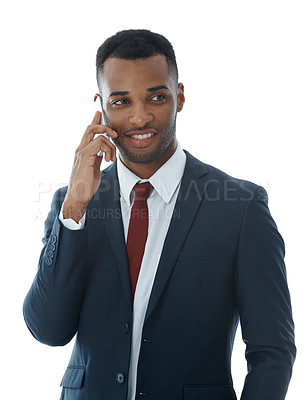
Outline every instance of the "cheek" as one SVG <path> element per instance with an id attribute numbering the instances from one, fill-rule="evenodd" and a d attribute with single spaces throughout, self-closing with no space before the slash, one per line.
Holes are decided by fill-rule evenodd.
<path id="1" fill-rule="evenodd" d="M 109 111 L 103 109 L 102 112 L 103 118 L 103 122 L 107 125 L 114 129 L 114 130 L 118 131 L 118 127 L 121 126 L 121 115 L 117 115 L 117 113 L 113 113 Z"/>
<path id="2" fill-rule="evenodd" d="M 177 113 L 177 109 L 170 109 L 169 112 L 166 112 L 162 120 L 165 125 L 167 125 L 171 126 L 175 121 Z"/>

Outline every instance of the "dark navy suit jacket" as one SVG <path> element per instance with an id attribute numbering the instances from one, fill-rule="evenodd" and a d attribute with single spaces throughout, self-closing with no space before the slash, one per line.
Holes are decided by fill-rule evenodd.
<path id="1" fill-rule="evenodd" d="M 267 207 L 267 194 L 263 188 L 247 181 L 236 179 L 186 153 L 187 161 L 178 198 L 163 249 L 144 322 L 138 367 L 136 400 L 235 400 L 230 363 L 234 338 L 239 319 L 246 348 L 248 371 L 241 400 L 281 400 L 285 398 L 295 356 L 294 331 L 284 260 L 284 244 Z M 62 381 L 62 400 L 126 400 L 132 331 L 132 305 L 127 257 L 121 215 L 116 167 L 115 163 L 103 171 L 100 188 L 89 204 L 85 229 L 71 232 L 60 223 L 58 216 L 67 188 L 60 189 L 55 193 L 51 209 L 45 224 L 45 235 L 37 274 L 24 303 L 24 317 L 28 327 L 37 340 L 52 346 L 63 346 L 77 334 L 73 352 Z"/>

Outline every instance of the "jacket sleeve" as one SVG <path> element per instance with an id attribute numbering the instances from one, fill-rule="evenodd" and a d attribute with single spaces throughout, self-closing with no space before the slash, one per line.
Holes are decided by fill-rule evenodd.
<path id="1" fill-rule="evenodd" d="M 246 345 L 246 357 L 248 370 L 243 389 L 241 400 L 284 400 L 291 376 L 296 353 L 294 341 L 294 327 L 284 259 L 284 243 L 270 214 L 267 204 L 267 194 L 264 188 L 257 186 L 252 195 L 246 202 L 239 242 L 236 273 L 235 272 L 236 301 L 240 319 L 243 340 Z"/>
<path id="2" fill-rule="evenodd" d="M 45 223 L 45 234 L 42 240 L 44 246 L 40 256 L 38 270 L 31 287 L 24 301 L 23 308 L 24 319 L 29 329 L 35 338 L 41 342 L 53 346 L 64 345 L 70 341 L 77 331 L 80 310 L 84 288 L 85 276 L 85 262 L 87 229 L 72 231 L 64 227 L 59 218 L 59 214 L 66 192 L 66 188 L 58 190 L 54 195 L 50 211 Z"/>

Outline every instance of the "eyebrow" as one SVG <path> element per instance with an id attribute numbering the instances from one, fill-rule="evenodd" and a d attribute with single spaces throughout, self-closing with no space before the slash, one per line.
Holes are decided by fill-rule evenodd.
<path id="1" fill-rule="evenodd" d="M 116 92 L 112 92 L 109 96 L 109 97 L 116 96 L 124 96 L 129 94 L 129 91 L 114 91 Z"/>
<path id="2" fill-rule="evenodd" d="M 109 97 L 116 96 L 124 96 L 129 94 L 129 91 L 115 91 L 110 94 Z M 162 85 L 158 86 L 150 88 L 147 89 L 147 92 L 153 92 L 157 91 L 161 89 L 169 90 L 165 85 Z"/>
<path id="3" fill-rule="evenodd" d="M 153 92 L 157 91 L 161 89 L 169 90 L 166 86 L 162 85 L 161 85 L 159 86 L 158 86 L 150 88 L 147 89 L 147 92 Z"/>

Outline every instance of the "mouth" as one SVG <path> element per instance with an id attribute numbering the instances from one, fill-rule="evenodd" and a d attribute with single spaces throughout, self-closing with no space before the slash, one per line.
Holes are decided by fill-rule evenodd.
<path id="1" fill-rule="evenodd" d="M 140 148 L 147 147 L 151 144 L 153 143 L 154 139 L 158 132 L 154 129 L 146 129 L 146 130 L 138 132 L 139 131 L 129 132 L 125 135 L 131 145 L 137 148 L 139 147 Z"/>
<path id="2" fill-rule="evenodd" d="M 153 133 L 148 133 L 146 134 L 145 134 L 141 135 L 143 134 L 137 135 L 132 135 L 132 138 L 141 140 L 144 139 L 152 137 L 155 134 Z"/>

